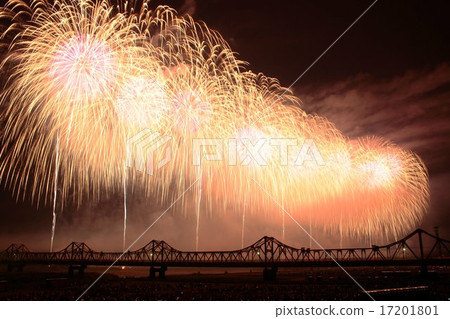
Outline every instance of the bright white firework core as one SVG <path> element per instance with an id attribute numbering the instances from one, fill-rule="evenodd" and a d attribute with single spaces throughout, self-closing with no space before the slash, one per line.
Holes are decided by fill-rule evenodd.
<path id="1" fill-rule="evenodd" d="M 176 126 L 182 131 L 189 132 L 197 132 L 209 119 L 210 106 L 202 97 L 198 91 L 193 89 L 185 89 L 176 94 L 173 100 L 173 104 L 172 115 L 175 121 Z"/>
<path id="2" fill-rule="evenodd" d="M 364 163 L 359 166 L 359 170 L 363 173 L 363 177 L 369 187 L 381 187 L 379 186 L 387 187 L 391 184 L 395 176 L 400 173 L 401 169 L 401 165 L 398 159 L 393 156 L 388 155 L 386 156 L 380 156 L 377 160 L 371 161 Z"/>
<path id="3" fill-rule="evenodd" d="M 79 35 L 71 38 L 56 49 L 53 54 L 53 59 L 51 63 L 51 72 L 54 82 L 67 94 L 72 98 L 83 98 L 96 97 L 100 94 L 104 93 L 108 93 L 107 89 L 110 88 L 116 74 L 114 54 L 109 45 L 104 41 L 99 40 L 89 35 Z"/>
<path id="4" fill-rule="evenodd" d="M 122 86 L 119 96 L 115 104 L 115 109 L 120 120 L 130 125 L 145 128 L 149 128 L 158 125 L 168 110 L 167 95 L 164 89 L 163 84 L 150 78 L 140 77 L 135 77 Z"/>

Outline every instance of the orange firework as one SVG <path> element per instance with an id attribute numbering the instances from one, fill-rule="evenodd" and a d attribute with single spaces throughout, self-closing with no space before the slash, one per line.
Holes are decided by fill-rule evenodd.
<path id="1" fill-rule="evenodd" d="M 107 0 L 97 1 L 86 0 L 78 6 L 67 0 L 57 1 L 33 0 L 29 7 L 24 0 L 10 0 L 0 10 L 0 18 L 13 22 L 1 35 L 10 48 L 1 66 L 11 66 L 10 78 L 0 96 L 5 124 L 2 133 L 3 143 L 0 154 L 0 177 L 20 195 L 30 188 L 34 200 L 55 198 L 59 187 L 63 203 L 71 194 L 78 205 L 86 196 L 98 200 L 123 188 L 126 200 L 126 185 L 144 189 L 147 195 L 161 203 L 169 203 L 199 178 L 198 184 L 193 190 L 197 206 L 197 222 L 202 206 L 215 214 L 228 212 L 230 207 L 251 214 L 264 214 L 271 221 L 279 221 L 281 209 L 265 192 L 269 194 L 299 221 L 351 236 L 362 237 L 372 234 L 398 235 L 419 222 L 427 208 L 429 199 L 428 180 L 425 167 L 417 156 L 379 139 L 348 140 L 327 119 L 301 111 L 298 98 L 281 86 L 277 80 L 245 70 L 245 63 L 237 59 L 229 46 L 218 33 L 188 17 L 178 17 L 175 11 L 164 6 L 149 11 L 147 3 L 138 8 L 126 1 L 115 6 Z M 128 141 L 146 130 L 170 137 L 171 160 L 153 176 L 127 168 L 138 156 L 143 163 L 154 162 L 153 154 L 142 152 L 137 156 Z M 215 142 L 201 148 L 201 154 L 218 153 L 220 159 L 195 162 L 193 144 L 198 139 Z M 184 198 L 178 205 L 186 214 L 188 205 Z M 252 153 L 256 147 L 262 161 L 258 162 Z"/>

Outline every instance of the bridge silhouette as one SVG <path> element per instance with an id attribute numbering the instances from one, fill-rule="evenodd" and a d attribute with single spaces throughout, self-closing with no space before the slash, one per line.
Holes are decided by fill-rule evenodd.
<path id="1" fill-rule="evenodd" d="M 8 265 L 8 271 L 22 270 L 24 266 L 33 264 L 50 265 L 68 265 L 70 276 L 76 271 L 83 273 L 87 266 L 141 266 L 150 267 L 149 276 L 154 278 L 158 272 L 160 277 L 164 277 L 168 267 L 256 267 L 263 268 L 264 280 L 274 280 L 279 267 L 338 267 L 389 266 L 419 266 L 422 272 L 427 272 L 427 265 L 450 265 L 450 241 L 431 234 L 421 229 L 417 229 L 402 239 L 386 245 L 360 248 L 326 249 L 295 248 L 287 245 L 272 237 L 264 237 L 248 247 L 239 250 L 225 251 L 181 251 L 174 248 L 163 241 L 154 240 L 138 250 L 123 252 L 102 252 L 94 251 L 87 244 L 74 242 L 58 252 L 33 252 L 23 245 L 12 244 L 5 250 L 0 253 L 0 264 Z"/>

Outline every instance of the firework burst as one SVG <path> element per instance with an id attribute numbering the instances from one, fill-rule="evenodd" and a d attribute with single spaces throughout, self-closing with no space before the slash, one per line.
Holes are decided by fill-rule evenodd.
<path id="1" fill-rule="evenodd" d="M 264 214 L 271 222 L 280 218 L 280 208 L 259 188 L 262 187 L 302 222 L 350 236 L 383 235 L 398 235 L 419 222 L 427 208 L 429 199 L 428 182 L 425 166 L 417 156 L 379 139 L 348 140 L 325 118 L 306 114 L 300 107 L 300 101 L 274 79 L 245 70 L 245 63 L 237 59 L 228 45 L 218 33 L 188 17 L 178 17 L 175 11 L 164 6 L 151 11 L 146 4 L 138 7 L 131 1 L 114 5 L 107 0 L 96 2 L 88 0 L 77 6 L 70 1 L 31 0 L 31 6 L 22 0 L 10 0 L 0 11 L 1 19 L 10 21 L 10 26 L 2 30 L 3 43 L 9 46 L 1 68 L 9 69 L 8 80 L 1 94 L 3 127 L 0 157 L 0 176 L 19 196 L 29 190 L 34 200 L 55 198 L 58 190 L 64 203 L 71 194 L 78 205 L 86 198 L 96 200 L 120 190 L 128 184 L 144 189 L 147 195 L 161 203 L 170 202 L 199 177 L 201 182 L 193 191 L 198 203 L 197 220 L 201 207 L 207 207 L 210 213 L 227 213 L 230 206 L 252 214 Z M 152 177 L 126 168 L 131 153 L 126 142 L 144 129 L 171 137 L 172 160 Z M 233 165 L 226 161 L 202 161 L 201 165 L 193 165 L 192 141 L 197 138 L 236 142 L 236 159 Z M 260 152 L 267 162 L 256 166 L 246 154 L 249 144 L 288 139 L 296 141 L 289 149 L 289 156 L 284 156 L 267 143 Z M 304 146 L 312 141 L 322 161 L 316 161 Z M 177 206 L 187 213 L 184 198 Z"/>

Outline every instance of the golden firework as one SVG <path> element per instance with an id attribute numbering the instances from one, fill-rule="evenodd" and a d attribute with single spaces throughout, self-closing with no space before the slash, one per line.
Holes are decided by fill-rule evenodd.
<path id="1" fill-rule="evenodd" d="M 7 82 L 1 93 L 3 142 L 0 153 L 0 177 L 19 195 L 29 190 L 35 200 L 55 198 L 55 189 L 60 188 L 63 203 L 71 194 L 78 205 L 86 197 L 96 200 L 119 191 L 125 180 L 161 203 L 172 201 L 199 177 L 201 183 L 192 191 L 212 213 L 227 213 L 230 206 L 253 214 L 265 214 L 271 221 L 280 219 L 280 208 L 260 188 L 264 189 L 298 220 L 353 236 L 365 236 L 369 233 L 398 235 L 418 223 L 427 209 L 429 198 L 428 179 L 425 167 L 417 156 L 379 139 L 348 140 L 325 118 L 307 114 L 301 110 L 299 100 L 275 79 L 247 71 L 221 35 L 189 17 L 178 17 L 175 11 L 163 6 L 149 11 L 147 3 L 137 8 L 133 2 L 124 2 L 114 5 L 108 0 L 96 1 L 87 0 L 76 6 L 72 1 L 10 0 L 0 10 L 0 18 L 11 22 L 2 31 L 3 43 L 9 46 L 1 67 L 9 70 Z M 153 176 L 126 167 L 135 159 L 127 142 L 145 129 L 171 138 L 171 160 Z M 202 165 L 193 165 L 193 139 L 215 139 L 223 142 L 222 161 L 202 161 Z M 263 166 L 248 158 L 248 143 L 254 145 L 264 140 L 261 155 L 266 159 Z M 288 139 L 295 142 L 288 145 L 289 155 L 284 156 L 279 145 L 272 141 Z M 178 206 L 186 211 L 187 204 L 183 199 Z M 236 154 L 230 147 L 230 143 L 236 143 Z M 236 157 L 230 165 L 230 152 Z M 311 150 L 321 157 L 311 157 Z M 151 160 L 144 154 L 143 162 Z"/>

